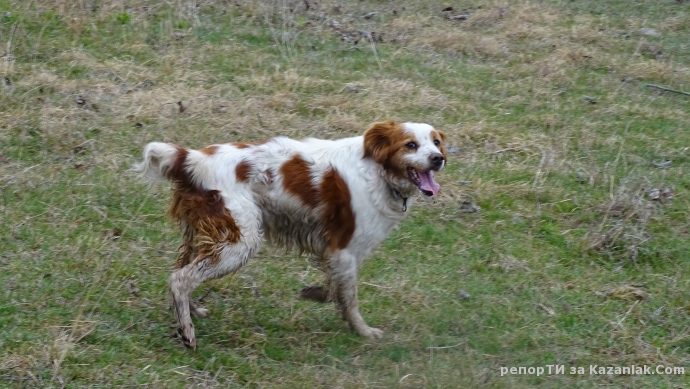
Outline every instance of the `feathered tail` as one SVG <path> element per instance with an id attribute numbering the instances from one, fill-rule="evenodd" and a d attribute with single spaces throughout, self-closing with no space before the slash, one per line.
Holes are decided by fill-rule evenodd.
<path id="1" fill-rule="evenodd" d="M 185 173 L 185 162 L 187 157 L 188 151 L 183 148 L 173 144 L 157 142 L 153 142 L 146 145 L 143 153 L 144 161 L 135 165 L 132 170 L 140 175 L 145 180 L 151 182 L 157 182 L 167 180 L 175 181 L 184 180 L 188 177 Z"/>

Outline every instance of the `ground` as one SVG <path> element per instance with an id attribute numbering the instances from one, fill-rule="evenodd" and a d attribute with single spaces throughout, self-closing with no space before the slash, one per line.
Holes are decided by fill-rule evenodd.
<path id="1" fill-rule="evenodd" d="M 463 0 L 445 2 L 300 0 L 175 1 L 0 1 L 1 80 L 0 123 L 0 387 L 191 387 L 468 388 L 573 387 L 679 388 L 690 386 L 690 292 L 689 229 L 690 95 L 690 69 L 690 2 L 679 0 L 602 1 L 590 0 L 495 1 Z M 129 172 L 147 141 L 167 141 L 194 148 L 227 141 L 253 141 L 275 136 L 337 138 L 361 134 L 371 122 L 388 120 L 428 122 L 448 135 L 449 167 L 437 176 L 442 192 L 432 201 L 419 201 L 407 219 L 363 266 L 360 279 L 361 309 L 370 324 L 386 331 L 382 341 L 369 341 L 349 332 L 332 307 L 298 299 L 299 290 L 322 278 L 308 257 L 267 248 L 237 275 L 202 285 L 195 295 L 212 314 L 196 321 L 198 350 L 187 350 L 174 336 L 175 324 L 166 285 L 182 237 L 165 212 L 170 200 L 169 186 L 148 187 Z M 685 367 L 685 374 L 590 374 L 592 366 Z M 564 374 L 506 374 L 502 368 L 564 366 Z"/>

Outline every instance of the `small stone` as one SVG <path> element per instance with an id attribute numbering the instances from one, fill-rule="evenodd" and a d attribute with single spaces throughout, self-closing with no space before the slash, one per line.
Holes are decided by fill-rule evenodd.
<path id="1" fill-rule="evenodd" d="M 651 163 L 654 167 L 661 168 L 667 168 L 671 166 L 672 162 L 671 160 L 667 160 L 655 161 L 654 159 Z"/>
<path id="2" fill-rule="evenodd" d="M 469 16 L 470 15 L 462 14 L 458 14 L 460 15 L 449 16 L 448 19 L 451 20 L 467 20 Z"/>
<path id="3" fill-rule="evenodd" d="M 659 37 L 662 35 L 656 29 L 645 27 L 638 29 L 638 33 L 642 35 L 655 37 Z"/>
<path id="4" fill-rule="evenodd" d="M 576 175 L 576 179 L 578 183 L 590 183 L 592 180 L 592 178 L 590 174 L 585 172 L 577 172 Z"/>
<path id="5" fill-rule="evenodd" d="M 657 188 L 653 188 L 648 191 L 648 196 L 650 199 L 651 200 L 660 200 L 660 190 Z"/>
<path id="6" fill-rule="evenodd" d="M 463 290 L 458 290 L 457 295 L 459 298 L 465 300 L 470 298 L 471 296 L 469 293 Z"/>
<path id="7" fill-rule="evenodd" d="M 650 200 L 654 201 L 658 201 L 662 203 L 668 200 L 673 200 L 674 196 L 674 192 L 672 188 L 668 187 L 661 189 L 657 188 L 653 188 L 648 190 L 647 194 Z"/>
<path id="8" fill-rule="evenodd" d="M 475 213 L 480 211 L 482 207 L 477 206 L 474 202 L 464 201 L 461 206 L 460 210 L 465 213 Z"/>
<path id="9" fill-rule="evenodd" d="M 458 153 L 460 150 L 460 148 L 456 147 L 450 147 L 446 148 L 446 151 L 453 154 Z"/>

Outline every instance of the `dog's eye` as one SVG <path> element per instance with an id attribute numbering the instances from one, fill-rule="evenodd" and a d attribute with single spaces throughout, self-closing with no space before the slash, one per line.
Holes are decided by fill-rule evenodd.
<path id="1" fill-rule="evenodd" d="M 438 147 L 439 145 L 440 147 L 440 141 L 437 139 L 434 140 L 434 145 Z"/>
<path id="2" fill-rule="evenodd" d="M 415 149 L 417 148 L 417 144 L 414 142 L 410 142 L 406 144 L 406 147 L 409 149 Z"/>

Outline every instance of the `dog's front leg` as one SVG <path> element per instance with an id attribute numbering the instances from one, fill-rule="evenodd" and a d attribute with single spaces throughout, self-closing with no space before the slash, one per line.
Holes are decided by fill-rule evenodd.
<path id="1" fill-rule="evenodd" d="M 382 337 L 383 331 L 377 328 L 368 326 L 359 312 L 357 276 L 358 274 L 359 262 L 356 257 L 344 250 L 339 250 L 329 257 L 329 261 L 332 297 L 341 311 L 343 319 L 347 321 L 352 329 L 362 336 L 375 339 Z"/>

